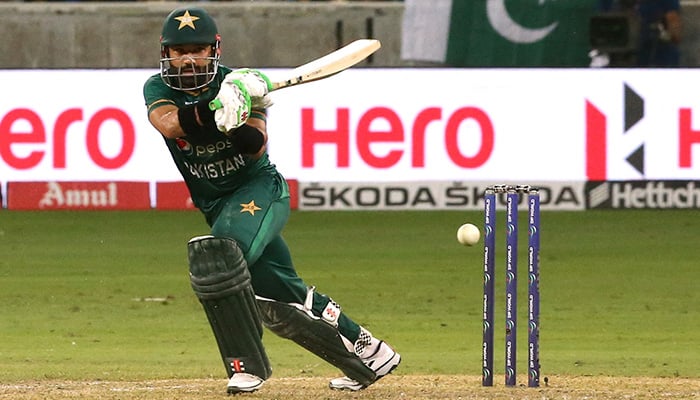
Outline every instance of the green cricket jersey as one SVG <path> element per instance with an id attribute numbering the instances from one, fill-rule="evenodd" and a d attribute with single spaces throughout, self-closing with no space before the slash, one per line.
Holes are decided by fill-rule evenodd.
<path id="1" fill-rule="evenodd" d="M 208 215 L 217 208 L 219 200 L 224 196 L 235 191 L 258 174 L 277 174 L 275 167 L 270 162 L 267 154 L 256 161 L 235 151 L 229 138 L 214 127 L 211 131 L 193 137 L 187 136 L 175 139 L 164 138 L 167 146 L 177 167 L 182 175 L 189 189 L 194 205 Z M 216 95 L 223 79 L 232 69 L 220 65 L 216 77 L 205 90 L 196 95 L 188 92 L 171 89 L 162 80 L 159 73 L 151 76 L 144 85 L 143 91 L 148 111 L 163 105 L 171 104 L 180 107 L 195 104 L 201 101 L 210 102 Z"/>
<path id="2" fill-rule="evenodd" d="M 289 250 L 281 235 L 289 215 L 289 191 L 286 183 L 266 154 L 258 160 L 239 154 L 233 147 L 228 137 L 213 127 L 210 132 L 176 139 L 165 139 L 168 148 L 189 189 L 193 202 L 204 214 L 211 228 L 211 235 L 218 237 L 227 237 L 235 240 L 243 252 L 251 275 L 251 283 L 257 295 L 285 303 L 301 304 L 305 302 L 308 287 L 297 274 L 293 266 Z M 151 76 L 144 85 L 144 97 L 149 111 L 162 105 L 171 104 L 181 107 L 204 101 L 208 102 L 214 98 L 225 75 L 232 71 L 228 68 L 220 66 L 216 77 L 206 90 L 196 95 L 172 89 L 163 83 L 159 74 Z M 338 331 L 354 343 L 360 336 L 360 326 L 342 312 L 338 320 Z M 313 292 L 312 312 L 320 317 L 331 300 L 324 294 Z"/>

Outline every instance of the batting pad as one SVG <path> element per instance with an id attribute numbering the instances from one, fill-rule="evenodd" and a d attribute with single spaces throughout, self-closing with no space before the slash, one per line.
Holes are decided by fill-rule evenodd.
<path id="1" fill-rule="evenodd" d="M 209 236 L 192 238 L 188 243 L 188 251 L 191 285 L 204 309 L 211 326 L 229 377 L 238 372 L 245 372 L 267 380 L 271 374 L 271 367 L 261 340 L 263 331 L 244 255 L 234 240 Z"/>
<path id="2" fill-rule="evenodd" d="M 341 370 L 348 377 L 367 387 L 377 379 L 376 373 L 362 362 L 358 356 L 347 349 L 341 338 L 337 328 L 303 310 L 303 306 L 278 302 L 273 300 L 258 297 L 258 304 L 263 322 L 271 331 L 280 336 L 293 341 Z"/>

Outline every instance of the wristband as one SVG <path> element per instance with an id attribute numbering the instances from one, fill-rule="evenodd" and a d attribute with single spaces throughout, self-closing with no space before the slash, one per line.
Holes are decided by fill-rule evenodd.
<path id="1" fill-rule="evenodd" d="M 215 120 L 215 116 L 214 111 L 209 108 L 208 102 L 200 101 L 195 106 L 199 119 L 202 123 L 203 127 L 208 128 L 215 127 L 216 125 Z"/>
<path id="2" fill-rule="evenodd" d="M 197 122 L 195 111 L 195 106 L 194 105 L 190 106 L 179 108 L 177 112 L 180 126 L 185 134 L 189 136 L 195 135 L 201 133 L 202 127 Z"/>
<path id="3" fill-rule="evenodd" d="M 187 135 L 196 135 L 201 133 L 206 130 L 207 127 L 215 126 L 214 116 L 214 112 L 210 110 L 206 102 L 200 102 L 193 105 L 182 107 L 178 109 L 178 116 L 180 125 L 183 131 Z M 201 126 L 197 121 L 197 116 L 202 123 Z"/>
<path id="4" fill-rule="evenodd" d="M 264 135 L 260 130 L 250 125 L 245 124 L 235 129 L 228 132 L 231 139 L 231 144 L 235 150 L 242 154 L 256 154 L 261 149 L 264 144 Z"/>

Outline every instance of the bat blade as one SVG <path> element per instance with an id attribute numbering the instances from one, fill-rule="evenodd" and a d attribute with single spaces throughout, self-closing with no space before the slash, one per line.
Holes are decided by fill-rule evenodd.
<path id="1" fill-rule="evenodd" d="M 310 82 L 329 77 L 355 65 L 362 61 L 375 52 L 381 47 L 380 41 L 375 39 L 359 39 L 341 48 L 322 57 L 297 67 L 291 72 L 289 76 L 281 80 L 277 80 L 272 83 L 272 90 L 276 90 L 296 85 Z"/>

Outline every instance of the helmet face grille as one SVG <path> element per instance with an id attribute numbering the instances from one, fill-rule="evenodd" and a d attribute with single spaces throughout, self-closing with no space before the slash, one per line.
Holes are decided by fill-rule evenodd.
<path id="1" fill-rule="evenodd" d="M 183 63 L 181 59 L 177 59 L 165 57 L 160 59 L 160 66 L 161 78 L 166 85 L 177 90 L 197 90 L 209 84 L 217 74 L 219 62 L 218 54 L 212 57 L 194 58 L 188 56 L 190 63 Z M 195 60 L 208 60 L 205 66 L 197 66 Z M 173 60 L 179 61 L 180 66 L 176 67 L 171 64 Z"/>

